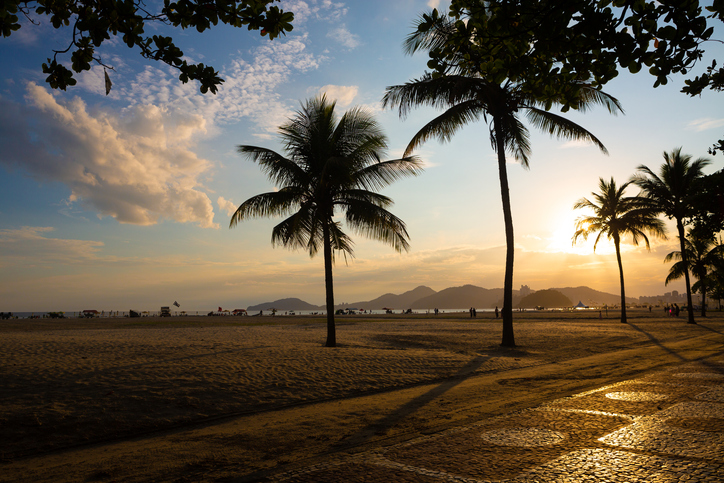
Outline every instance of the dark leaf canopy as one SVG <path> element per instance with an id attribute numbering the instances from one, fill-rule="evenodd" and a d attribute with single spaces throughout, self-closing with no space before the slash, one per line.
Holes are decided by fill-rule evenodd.
<path id="1" fill-rule="evenodd" d="M 383 161 L 387 144 L 387 140 L 378 124 L 371 115 L 359 108 L 353 108 L 338 118 L 335 114 L 335 104 L 322 96 L 306 102 L 292 119 L 279 130 L 285 150 L 285 156 L 260 146 L 238 146 L 239 153 L 258 164 L 272 182 L 279 187 L 278 191 L 257 195 L 242 203 L 231 218 L 230 227 L 250 217 L 284 216 L 288 217 L 273 229 L 272 244 L 295 248 L 305 248 L 312 257 L 323 247 L 325 226 L 329 231 L 332 248 L 345 254 L 353 255 L 351 238 L 343 232 L 341 223 L 334 219 L 337 212 L 344 213 L 346 223 L 355 233 L 387 243 L 399 252 L 409 248 L 408 236 L 404 223 L 386 209 L 392 205 L 392 199 L 375 192 L 404 177 L 418 174 L 421 170 L 420 161 L 413 156 Z"/>
<path id="2" fill-rule="evenodd" d="M 592 193 L 592 200 L 583 197 L 574 204 L 574 209 L 588 209 L 592 214 L 579 217 L 576 221 L 576 230 L 572 239 L 573 245 L 580 239 L 586 240 L 591 234 L 597 234 L 594 246 L 594 252 L 602 236 L 612 240 L 617 246 L 624 237 L 630 236 L 633 244 L 637 245 L 643 240 L 648 250 L 650 245 L 646 232 L 658 237 L 665 238 L 665 224 L 656 216 L 656 212 L 651 206 L 648 200 L 643 198 L 625 196 L 625 191 L 632 182 L 630 181 L 618 186 L 613 178 L 609 181 L 599 178 L 599 193 Z"/>
<path id="3" fill-rule="evenodd" d="M 577 124 L 549 111 L 553 105 L 561 105 L 562 97 L 533 96 L 522 82 L 517 82 L 505 76 L 492 76 L 479 69 L 480 59 L 474 57 L 478 52 L 476 45 L 480 39 L 473 36 L 463 38 L 457 35 L 462 23 L 448 16 L 441 16 L 434 10 L 418 19 L 418 28 L 406 39 L 405 47 L 409 54 L 423 49 L 433 56 L 442 49 L 447 52 L 444 67 L 405 84 L 388 87 L 382 101 L 384 107 L 397 107 L 401 118 L 405 118 L 414 107 L 427 106 L 444 112 L 421 128 L 408 145 L 407 154 L 431 138 L 446 142 L 462 127 L 481 118 L 488 122 L 492 147 L 497 150 L 497 133 L 502 133 L 505 150 L 527 167 L 531 150 L 528 130 L 519 117 L 523 113 L 531 125 L 557 138 L 586 140 L 596 145 L 605 153 L 605 147 L 593 134 Z M 620 104 L 615 98 L 578 80 L 574 80 L 575 107 L 584 111 L 596 105 L 602 105 L 611 113 L 623 112 Z"/>
<path id="4" fill-rule="evenodd" d="M 659 212 L 671 219 L 681 221 L 694 215 L 692 200 L 695 194 L 695 182 L 704 176 L 703 169 L 711 163 L 707 158 L 699 158 L 693 161 L 690 155 L 682 154 L 682 148 L 676 148 L 669 153 L 663 152 L 664 161 L 658 174 L 645 165 L 638 166 L 638 173 L 632 177 L 632 182 L 641 189 L 641 194 L 647 198 Z"/>
<path id="5" fill-rule="evenodd" d="M 194 0 L 164 1 L 160 11 L 149 11 L 146 3 L 141 0 L 100 0 L 96 1 L 76 0 L 59 1 L 55 0 L 5 0 L 0 6 L 0 27 L 4 38 L 21 29 L 19 15 L 25 16 L 33 23 L 45 15 L 55 29 L 67 29 L 70 36 L 67 47 L 53 51 L 53 57 L 43 64 L 43 70 L 51 87 L 63 90 L 76 84 L 74 73 L 90 70 L 93 62 L 109 68 L 95 51 L 106 41 L 117 36 L 130 48 L 137 48 L 144 58 L 165 63 L 179 70 L 179 80 L 184 83 L 193 80 L 199 81 L 202 94 L 210 91 L 215 94 L 222 81 L 214 67 L 201 64 L 189 64 L 184 58 L 184 54 L 174 43 L 171 37 L 144 34 L 148 24 L 159 23 L 183 29 L 192 28 L 202 32 L 220 23 L 240 28 L 245 27 L 249 30 L 260 30 L 261 35 L 273 39 L 292 30 L 293 14 L 273 5 L 278 0 Z M 72 71 L 58 61 L 58 55 L 71 52 Z"/>

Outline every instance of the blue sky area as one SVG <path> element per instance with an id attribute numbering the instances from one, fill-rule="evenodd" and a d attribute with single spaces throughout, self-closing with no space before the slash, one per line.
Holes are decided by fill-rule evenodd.
<path id="1" fill-rule="evenodd" d="M 196 83 L 181 84 L 172 68 L 146 61 L 115 38 L 100 50 L 105 62 L 113 66 L 111 95 L 105 96 L 102 67 L 78 76 L 79 84 L 62 93 L 46 86 L 40 64 L 68 44 L 70 32 L 53 30 L 48 24 L 28 25 L 2 42 L 0 93 L 0 310 L 14 311 L 150 309 L 178 301 L 187 310 L 233 309 L 285 297 L 298 297 L 316 305 L 324 302 L 323 258 L 270 246 L 271 229 L 278 220 L 251 220 L 229 230 L 230 214 L 247 198 L 274 188 L 256 165 L 235 153 L 238 144 L 252 144 L 281 150 L 275 129 L 293 115 L 301 101 L 324 92 L 336 101 L 340 113 L 351 106 L 362 106 L 374 113 L 388 134 L 391 158 L 399 156 L 414 133 L 436 113 L 426 109 L 415 111 L 404 121 L 379 105 L 385 88 L 422 75 L 426 56 L 405 56 L 401 45 L 418 15 L 439 3 L 432 1 L 360 1 L 297 0 L 280 2 L 296 14 L 293 33 L 272 42 L 244 29 L 219 27 L 203 34 L 189 31 L 171 33 L 189 59 L 215 66 L 226 80 L 217 95 L 201 94 Z M 612 248 L 605 243 L 593 254 L 590 242 L 571 247 L 575 217 L 573 203 L 597 189 L 599 176 L 625 182 L 641 163 L 657 169 L 664 153 L 680 146 L 695 158 L 706 155 L 707 148 L 724 135 L 724 94 L 707 92 L 695 99 L 681 94 L 682 76 L 655 90 L 651 75 L 621 75 L 605 88 L 622 102 L 626 115 L 614 117 L 601 110 L 569 116 L 597 135 L 611 152 L 607 157 L 592 146 L 533 134 L 530 171 L 510 159 L 509 172 L 516 240 L 515 287 L 525 284 L 534 289 L 583 285 L 617 294 L 618 272 Z M 505 239 L 496 162 L 484 123 L 469 125 L 447 145 L 431 141 L 417 152 L 427 167 L 421 176 L 400 181 L 383 192 L 396 200 L 392 211 L 407 223 L 412 249 L 400 255 L 384 244 L 355 237 L 355 258 L 334 268 L 337 302 L 367 300 L 387 292 L 401 293 L 424 283 L 436 290 L 468 283 L 492 289 L 503 285 Z M 627 244 L 623 253 L 628 295 L 654 295 L 683 288 L 683 284 L 663 285 L 668 269 L 662 259 L 678 245 L 673 237 L 653 242 L 651 252 Z M 706 50 L 717 58 L 724 59 L 722 44 L 712 43 Z M 724 156 L 717 155 L 706 172 L 721 170 Z"/>

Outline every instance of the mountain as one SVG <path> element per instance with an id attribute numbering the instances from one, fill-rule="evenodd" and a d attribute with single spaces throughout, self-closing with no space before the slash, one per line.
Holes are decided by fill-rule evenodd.
<path id="1" fill-rule="evenodd" d="M 321 307 L 307 303 L 297 298 L 286 298 L 272 302 L 268 302 L 247 307 L 247 311 L 251 313 L 262 310 L 269 311 L 267 310 L 275 309 L 278 311 L 305 310 L 305 311 L 314 310 L 324 310 Z"/>
<path id="2" fill-rule="evenodd" d="M 517 307 L 524 308 L 534 308 L 540 306 L 547 308 L 557 308 L 572 307 L 574 304 L 569 297 L 566 296 L 558 290 L 548 289 L 550 290 L 540 290 L 532 293 L 526 296 L 518 303 Z"/>
<path id="3" fill-rule="evenodd" d="M 561 288 L 553 288 L 550 290 L 555 290 L 560 292 L 569 298 L 576 304 L 580 301 L 589 306 L 604 305 L 620 305 L 621 301 L 620 294 L 616 295 L 595 290 L 585 286 L 581 286 L 573 288 L 571 287 Z M 633 304 L 638 303 L 638 299 L 627 297 L 625 302 Z"/>
<path id="4" fill-rule="evenodd" d="M 503 288 L 487 289 L 471 285 L 465 285 L 460 287 L 452 287 L 436 292 L 427 286 L 421 286 L 398 295 L 388 293 L 370 301 L 340 304 L 336 305 L 336 309 L 351 307 L 370 310 L 380 310 L 386 307 L 398 310 L 410 308 L 415 309 L 466 309 L 470 307 L 485 308 L 502 307 Z M 537 303 L 531 306 L 541 305 L 545 307 L 553 307 L 574 306 L 579 300 L 588 306 L 605 305 L 620 305 L 620 296 L 595 290 L 584 286 L 580 287 L 552 288 L 547 291 L 557 291 L 572 302 L 562 306 L 563 300 L 558 303 Z M 248 312 L 263 310 L 267 311 L 274 308 L 280 311 L 302 310 L 307 311 L 324 311 L 326 307 L 310 304 L 297 298 L 287 298 L 248 307 Z M 518 291 L 514 289 L 513 294 L 514 299 L 513 305 L 523 307 Z M 627 297 L 627 303 L 638 303 L 637 299 Z M 546 291 L 541 290 L 535 292 L 531 295 Z"/>
<path id="5" fill-rule="evenodd" d="M 384 308 L 399 309 L 405 309 L 410 308 L 415 301 L 437 293 L 432 289 L 425 286 L 418 286 L 417 288 L 398 295 L 390 293 L 385 294 L 373 300 L 365 302 L 358 302 L 351 304 L 345 304 L 342 306 L 337 306 L 337 308 L 342 308 L 351 307 L 370 310 L 380 310 Z"/>
<path id="6" fill-rule="evenodd" d="M 482 308 L 487 308 L 494 307 L 499 300 L 503 295 L 503 289 L 487 289 L 471 285 L 463 285 L 465 286 L 448 288 L 418 300 L 411 304 L 409 308 L 418 309 L 464 309 L 469 307 Z"/>

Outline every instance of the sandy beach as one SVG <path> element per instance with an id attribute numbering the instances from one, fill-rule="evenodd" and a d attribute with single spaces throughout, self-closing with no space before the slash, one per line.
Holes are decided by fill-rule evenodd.
<path id="1" fill-rule="evenodd" d="M 322 317 L 190 317 L 126 319 L 7 320 L 0 323 L 0 481 L 255 481 L 282 470 L 379 445 L 389 445 L 431 432 L 525 408 L 677 363 L 704 360 L 724 354 L 724 314 L 713 312 L 689 326 L 684 317 L 672 318 L 640 309 L 629 313 L 630 324 L 621 324 L 613 310 L 601 320 L 598 312 L 515 313 L 516 349 L 500 348 L 501 322 L 488 313 L 473 319 L 459 315 L 346 316 L 337 318 L 337 348 L 324 348 L 326 325 Z"/>

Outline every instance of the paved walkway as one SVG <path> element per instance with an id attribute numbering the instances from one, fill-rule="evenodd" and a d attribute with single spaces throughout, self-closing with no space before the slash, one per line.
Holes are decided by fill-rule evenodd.
<path id="1" fill-rule="evenodd" d="M 682 365 L 672 369 L 554 401 L 546 405 L 423 437 L 404 443 L 278 475 L 270 481 L 287 483 L 306 482 L 417 482 L 424 483 L 459 482 L 464 483 L 510 482 L 519 483 L 546 482 L 648 483 L 669 482 L 724 482 L 724 359 Z"/>

